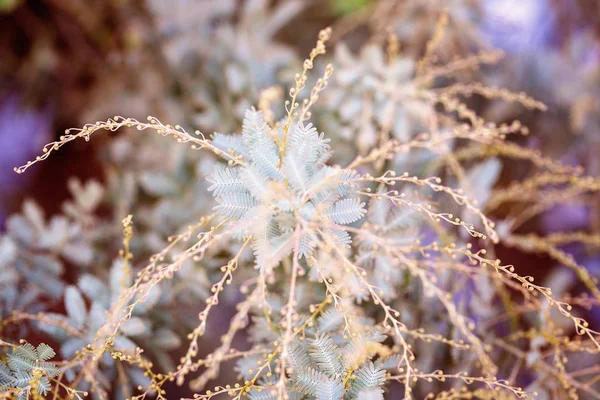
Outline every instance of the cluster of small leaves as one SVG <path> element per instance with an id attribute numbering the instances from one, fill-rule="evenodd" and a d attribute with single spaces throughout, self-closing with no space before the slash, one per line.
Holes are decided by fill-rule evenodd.
<path id="1" fill-rule="evenodd" d="M 329 230 L 343 245 L 350 245 L 349 235 L 341 226 L 359 221 L 366 212 L 364 205 L 356 196 L 357 185 L 348 182 L 357 176 L 352 170 L 340 171 L 325 165 L 329 155 L 328 141 L 310 124 L 305 126 L 301 123 L 295 128 L 286 144 L 284 158 L 280 161 L 278 142 L 284 139 L 281 132 L 274 138 L 268 133 L 269 128 L 260 112 L 252 110 L 246 113 L 242 136 L 215 135 L 214 144 L 223 150 L 232 152 L 243 164 L 237 167 L 219 168 L 208 178 L 212 184 L 209 188 L 219 204 L 215 209 L 224 218 L 234 221 L 247 221 L 260 216 L 261 222 L 245 229 L 244 234 L 254 238 L 258 266 L 262 268 L 271 263 L 276 264 L 292 251 L 295 227 L 301 220 L 306 226 L 318 217 L 337 227 Z M 300 237 L 299 257 L 310 257 L 319 238 L 315 233 L 307 232 Z M 339 173 L 343 176 L 333 184 L 328 184 L 327 180 Z"/>
<path id="2" fill-rule="evenodd" d="M 52 388 L 51 379 L 59 375 L 59 370 L 54 363 L 49 362 L 55 355 L 54 350 L 46 344 L 42 343 L 36 348 L 27 342 L 19 346 L 15 346 L 10 354 L 8 354 L 6 363 L 0 361 L 0 392 L 4 392 L 11 391 L 20 400 L 28 399 L 31 392 L 46 396 Z"/>

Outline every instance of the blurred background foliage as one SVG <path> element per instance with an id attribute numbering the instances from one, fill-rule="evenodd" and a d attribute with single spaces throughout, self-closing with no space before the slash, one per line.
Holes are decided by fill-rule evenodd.
<path id="1" fill-rule="evenodd" d="M 398 35 L 403 54 L 417 56 L 422 52 L 440 13 L 445 9 L 451 14 L 442 49 L 450 57 L 470 52 L 475 47 L 495 46 L 509 53 L 499 67 L 485 72 L 487 81 L 514 90 L 523 90 L 549 105 L 550 110 L 542 115 L 510 115 L 511 111 L 495 105 L 485 112 L 503 118 L 516 117 L 523 118 L 533 133 L 528 140 L 552 156 L 584 165 L 590 174 L 597 175 L 600 171 L 596 154 L 599 149 L 600 71 L 599 62 L 600 4 L 593 0 L 529 0 L 516 3 L 512 0 L 412 0 L 384 1 L 365 0 L 251 1 L 245 2 L 204 0 L 165 2 L 157 0 L 111 0 L 87 2 L 76 0 L 4 0 L 0 2 L 0 126 L 2 218 L 18 209 L 26 191 L 52 212 L 68 194 L 65 183 L 68 176 L 103 178 L 96 153 L 102 144 L 76 145 L 27 177 L 16 179 L 10 168 L 33 156 L 42 143 L 54 137 L 66 128 L 119 113 L 140 117 L 150 114 L 176 121 L 185 117 L 194 129 L 233 131 L 240 121 L 215 114 L 211 101 L 216 100 L 225 114 L 229 106 L 243 111 L 249 98 L 256 98 L 259 90 L 272 84 L 289 81 L 290 74 L 273 79 L 282 65 L 294 70 L 289 61 L 308 51 L 318 29 L 328 24 L 334 27 L 334 38 L 343 40 L 355 49 L 367 41 L 379 41 L 391 25 Z M 226 79 L 241 79 L 240 70 L 230 66 L 241 61 L 249 71 L 251 82 L 236 82 L 229 99 L 218 98 L 219 84 Z M 63 177 L 50 184 L 48 176 Z M 279 15 L 266 15 L 275 10 Z"/>

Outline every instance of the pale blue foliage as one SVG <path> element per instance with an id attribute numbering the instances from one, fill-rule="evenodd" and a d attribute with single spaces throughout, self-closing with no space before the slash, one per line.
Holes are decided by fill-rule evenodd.
<path id="1" fill-rule="evenodd" d="M 37 380 L 39 394 L 46 395 L 51 389 L 49 378 L 54 378 L 59 374 L 59 370 L 55 364 L 47 361 L 55 356 L 54 350 L 46 344 L 42 343 L 36 348 L 28 342 L 12 349 L 12 353 L 7 356 L 7 365 L 0 360 L 0 386 L 7 388 L 24 389 L 28 387 L 34 377 L 34 372 L 39 373 L 39 377 Z M 18 392 L 18 399 L 27 398 L 27 390 Z M 9 389 L 0 388 L 0 393 Z"/>
<path id="2" fill-rule="evenodd" d="M 360 199 L 355 198 L 351 199 L 343 199 L 335 203 L 331 208 L 328 214 L 333 221 L 338 224 L 349 224 L 358 221 L 366 212 L 364 207 L 365 203 L 360 201 Z"/>
<path id="3" fill-rule="evenodd" d="M 343 387 L 339 378 L 333 378 L 324 373 L 318 371 L 312 368 L 307 368 L 307 369 L 298 373 L 295 377 L 295 387 L 299 392 L 316 397 L 320 387 L 327 385 L 332 385 L 328 390 L 335 388 L 335 383 L 339 384 L 337 399 L 341 398 L 343 391 Z"/>
<path id="4" fill-rule="evenodd" d="M 233 221 L 257 218 L 261 221 L 246 229 L 247 235 L 255 239 L 255 254 L 259 268 L 269 268 L 291 252 L 294 244 L 294 231 L 301 218 L 306 223 L 318 218 L 340 225 L 347 225 L 358 221 L 366 214 L 365 203 L 356 198 L 357 182 L 361 176 L 353 170 L 342 170 L 325 165 L 330 155 L 329 141 L 311 124 L 298 123 L 291 126 L 282 154 L 275 136 L 280 142 L 285 135 L 270 128 L 264 120 L 261 112 L 251 109 L 246 112 L 240 137 L 215 134 L 216 145 L 224 151 L 232 151 L 243 158 L 244 166 L 217 167 L 208 178 L 211 185 L 209 189 L 219 204 L 214 208 L 220 215 Z M 302 233 L 298 253 L 299 258 L 307 258 L 312 255 L 317 244 L 322 239 L 314 230 Z M 350 235 L 341 228 L 325 229 L 344 245 L 351 244 Z"/>
<path id="5" fill-rule="evenodd" d="M 343 315 L 338 311 L 332 308 L 325 311 L 318 320 L 318 329 L 321 333 L 312 338 L 291 343 L 288 350 L 288 355 L 294 370 L 292 376 L 293 388 L 307 396 L 308 399 L 339 399 L 343 398 L 360 400 L 363 394 L 381 395 L 385 381 L 386 364 L 394 364 L 393 368 L 397 367 L 399 360 L 395 359 L 371 361 L 369 357 L 364 357 L 369 354 L 368 345 L 384 341 L 386 336 L 376 330 L 365 331 L 355 336 L 348 342 L 337 333 L 342 330 L 343 322 Z M 345 389 L 342 383 L 345 375 L 354 368 L 358 368 L 352 374 L 352 378 L 348 381 L 349 385 Z M 338 346 L 336 342 L 345 344 Z"/>
<path id="6" fill-rule="evenodd" d="M 364 390 L 370 390 L 384 386 L 386 372 L 384 368 L 369 361 L 356 371 L 355 374 L 356 378 L 352 380 L 351 387 L 349 391 L 351 398 L 360 399 L 359 393 Z M 377 389 L 382 393 L 383 389 Z"/>
<path id="7" fill-rule="evenodd" d="M 324 371 L 330 375 L 334 375 L 342 372 L 343 370 L 341 361 L 338 355 L 337 348 L 330 336 L 326 334 L 322 334 L 310 343 L 310 349 L 309 353 L 311 357 L 316 363 L 320 370 Z"/>

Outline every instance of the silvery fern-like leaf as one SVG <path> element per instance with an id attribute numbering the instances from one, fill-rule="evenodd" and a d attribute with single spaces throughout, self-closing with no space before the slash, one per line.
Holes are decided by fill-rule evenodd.
<path id="1" fill-rule="evenodd" d="M 344 393 L 344 388 L 342 383 L 340 379 L 332 378 L 326 382 L 324 382 L 317 386 L 315 396 L 317 400 L 338 400 L 342 398 Z"/>
<path id="2" fill-rule="evenodd" d="M 212 185 L 208 189 L 209 192 L 213 192 L 213 196 L 217 197 L 225 194 L 243 192 L 246 190 L 242 184 L 242 181 L 239 175 L 239 168 L 224 168 L 219 166 L 215 168 L 212 174 L 207 177 L 207 179 Z"/>
<path id="3" fill-rule="evenodd" d="M 59 374 L 59 370 L 54 363 L 44 361 L 37 363 L 36 368 L 37 368 L 44 371 L 44 372 L 48 377 L 52 378 L 58 375 Z"/>
<path id="4" fill-rule="evenodd" d="M 309 353 L 311 357 L 317 364 L 319 368 L 331 376 L 333 376 L 343 371 L 342 365 L 338 355 L 338 350 L 331 337 L 326 334 L 322 334 L 310 342 L 310 349 Z"/>
<path id="5" fill-rule="evenodd" d="M 9 386 L 10 383 L 12 379 L 12 375 L 10 370 L 4 363 L 0 361 L 0 386 Z"/>
<path id="6" fill-rule="evenodd" d="M 265 238 L 256 240 L 255 246 L 256 268 L 258 268 L 262 271 L 267 271 L 276 265 L 285 257 L 293 251 L 293 235 L 287 233 L 269 240 Z"/>
<path id="7" fill-rule="evenodd" d="M 288 349 L 288 356 L 295 371 L 305 370 L 310 367 L 311 362 L 307 352 L 306 341 L 298 342 L 300 341 L 296 341 L 289 344 Z"/>
<path id="8" fill-rule="evenodd" d="M 378 362 L 381 366 L 384 369 L 389 370 L 393 370 L 398 369 L 401 359 L 402 359 L 400 354 L 395 354 L 388 357 L 383 360 L 378 360 Z"/>
<path id="9" fill-rule="evenodd" d="M 241 168 L 239 174 L 242 184 L 251 194 L 256 200 L 261 200 L 264 196 L 268 182 L 268 178 L 266 174 L 258 167 L 254 164 L 249 164 L 246 168 Z"/>
<path id="10" fill-rule="evenodd" d="M 362 202 L 357 198 L 347 198 L 336 202 L 329 210 L 328 215 L 335 223 L 344 225 L 355 222 L 362 218 L 366 211 L 364 202 Z"/>
<path id="11" fill-rule="evenodd" d="M 51 385 L 47 377 L 42 377 L 42 378 L 38 380 L 38 394 L 46 396 L 47 394 L 51 389 Z"/>
<path id="12" fill-rule="evenodd" d="M 11 386 L 17 388 L 22 388 L 28 386 L 33 377 L 29 372 L 23 370 L 19 370 L 14 373 L 12 380 Z"/>
<path id="13" fill-rule="evenodd" d="M 223 151 L 228 152 L 231 150 L 233 150 L 238 154 L 246 156 L 245 150 L 241 135 L 228 135 L 220 133 L 214 133 L 212 139 L 213 145 Z"/>
<path id="14" fill-rule="evenodd" d="M 318 322 L 319 332 L 330 332 L 338 328 L 344 323 L 344 319 L 343 314 L 334 308 L 329 308 L 319 317 Z"/>
<path id="15" fill-rule="evenodd" d="M 217 200 L 220 204 L 212 208 L 225 218 L 237 220 L 242 218 L 247 211 L 256 206 L 256 202 L 249 193 L 227 193 L 217 198 Z"/>
<path id="16" fill-rule="evenodd" d="M 82 326 L 85 322 L 87 313 L 86 309 L 85 302 L 81 294 L 77 288 L 73 286 L 68 286 L 65 291 L 65 299 L 64 303 L 69 317 L 76 323 L 78 327 Z"/>
<path id="17" fill-rule="evenodd" d="M 32 371 L 35 367 L 35 361 L 13 354 L 8 355 L 8 365 L 12 371 Z"/>
<path id="18" fill-rule="evenodd" d="M 350 235 L 347 231 L 339 229 L 330 229 L 332 230 L 328 230 L 328 233 L 332 235 L 339 243 L 349 248 L 352 242 L 351 236 Z"/>
<path id="19" fill-rule="evenodd" d="M 373 362 L 369 361 L 359 368 L 360 369 L 353 374 L 357 377 L 352 380 L 350 392 L 351 397 L 359 400 L 358 393 L 366 389 L 373 389 L 381 387 L 384 384 L 385 380 L 386 371 L 380 366 L 373 364 Z M 384 390 L 378 389 L 382 392 Z"/>
<path id="20" fill-rule="evenodd" d="M 349 169 L 344 169 L 336 180 L 338 183 L 336 187 L 336 191 L 340 196 L 344 197 L 348 196 L 353 193 L 353 190 L 357 184 L 351 181 L 358 179 L 361 176 L 356 171 Z"/>
<path id="21" fill-rule="evenodd" d="M 319 134 L 317 130 L 311 122 L 306 125 L 300 122 L 293 131 L 290 140 L 290 146 L 298 151 L 313 165 L 320 165 L 327 161 L 329 157 L 329 145 L 330 139 L 324 137 L 324 134 Z"/>
<path id="22" fill-rule="evenodd" d="M 284 177 L 279 168 L 279 157 L 277 145 L 275 143 L 270 137 L 266 137 L 262 140 L 258 141 L 248 150 L 250 158 L 259 169 L 263 173 L 270 178 L 276 180 L 280 181 L 284 179 Z"/>
<path id="23" fill-rule="evenodd" d="M 52 359 L 56 354 L 54 350 L 48 345 L 44 343 L 42 343 L 38 345 L 37 350 L 38 359 L 46 361 Z"/>
<path id="24" fill-rule="evenodd" d="M 312 234 L 308 233 L 301 236 L 300 243 L 298 253 L 298 258 L 306 258 L 312 255 L 314 249 L 315 243 L 314 239 Z"/>
<path id="25" fill-rule="evenodd" d="M 299 123 L 294 130 L 289 141 L 287 150 L 294 151 L 303 160 L 305 165 L 311 174 L 327 160 L 323 155 L 328 154 L 329 146 L 328 144 L 329 140 L 325 140 L 322 136 L 320 137 L 315 127 L 310 123 L 306 125 Z"/>
<path id="26" fill-rule="evenodd" d="M 344 363 L 343 368 L 349 368 L 358 364 L 367 352 L 367 347 L 373 343 L 379 343 L 385 340 L 387 336 L 376 330 L 364 332 L 353 337 L 343 348 L 342 356 Z"/>
<path id="27" fill-rule="evenodd" d="M 38 353 L 34 347 L 29 343 L 26 343 L 14 349 L 13 354 L 20 357 L 34 361 L 38 359 Z"/>
<path id="28" fill-rule="evenodd" d="M 294 388 L 301 393 L 314 396 L 316 395 L 317 388 L 318 386 L 330 381 L 331 378 L 325 374 L 316 370 L 312 368 L 308 368 L 298 372 L 293 376 L 294 384 Z"/>
<path id="29" fill-rule="evenodd" d="M 313 194 L 311 198 L 311 201 L 316 204 L 327 203 L 331 203 L 339 198 L 339 195 L 334 187 L 335 176 L 338 172 L 338 170 L 329 166 L 325 166 L 316 171 L 310 180 L 307 191 Z"/>
<path id="30" fill-rule="evenodd" d="M 249 151 L 258 143 L 256 142 L 263 140 L 267 136 L 265 131 L 266 127 L 266 124 L 263 117 L 262 112 L 258 111 L 253 108 L 246 110 L 242 125 L 242 139 L 245 150 Z"/>
<path id="31" fill-rule="evenodd" d="M 264 235 L 267 240 L 271 240 L 275 238 L 279 237 L 284 234 L 283 233 L 280 228 L 278 223 L 273 219 L 272 219 L 267 223 L 265 231 L 265 235 Z"/>
<path id="32" fill-rule="evenodd" d="M 294 149 L 290 149 L 285 155 L 282 168 L 286 178 L 292 187 L 303 192 L 306 191 L 308 183 L 308 174 L 306 166 L 306 159 Z"/>
<path id="33" fill-rule="evenodd" d="M 331 153 L 329 144 L 331 139 L 325 137 L 324 133 L 321 133 L 317 138 L 316 145 L 318 157 L 316 164 L 321 165 L 325 164 L 330 157 Z"/>

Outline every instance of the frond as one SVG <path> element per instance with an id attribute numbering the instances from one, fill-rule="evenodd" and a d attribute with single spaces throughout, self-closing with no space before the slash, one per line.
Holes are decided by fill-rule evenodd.
<path id="1" fill-rule="evenodd" d="M 2 362 L 0 360 L 0 386 L 9 386 L 11 381 L 12 381 L 12 377 L 10 369 Z"/>
<path id="2" fill-rule="evenodd" d="M 320 167 L 327 160 L 329 153 L 329 139 L 324 139 L 322 135 L 320 137 L 317 130 L 311 123 L 305 125 L 301 122 L 300 122 L 293 131 L 288 145 L 288 149 L 297 153 L 301 160 L 305 160 L 304 164 L 308 170 L 314 171 L 314 169 Z"/>
<path id="3" fill-rule="evenodd" d="M 12 371 L 29 371 L 33 370 L 36 366 L 34 361 L 11 353 L 8 357 L 8 365 Z"/>
<path id="4" fill-rule="evenodd" d="M 346 345 L 343 350 L 344 368 L 349 368 L 360 363 L 371 356 L 369 353 L 369 344 L 381 342 L 385 340 L 386 336 L 378 331 L 373 331 L 371 332 L 364 332 L 353 337 Z"/>
<path id="5" fill-rule="evenodd" d="M 259 141 L 263 139 L 266 135 L 265 128 L 266 130 L 266 124 L 264 120 L 262 112 L 253 108 L 246 110 L 242 125 L 242 139 L 245 149 L 250 150 Z"/>
<path id="6" fill-rule="evenodd" d="M 212 208 L 224 217 L 236 220 L 241 219 L 247 211 L 256 206 L 256 202 L 249 193 L 227 193 L 217 198 L 218 205 Z"/>
<path id="7" fill-rule="evenodd" d="M 305 370 L 309 368 L 311 363 L 307 350 L 305 343 L 305 341 L 300 342 L 296 341 L 291 343 L 288 347 L 288 356 L 295 371 Z"/>
<path id="8" fill-rule="evenodd" d="M 300 244 L 298 254 L 298 258 L 306 258 L 313 254 L 315 243 L 311 233 L 307 233 L 302 236 L 300 240 Z"/>
<path id="9" fill-rule="evenodd" d="M 213 196 L 217 197 L 229 193 L 237 193 L 246 191 L 239 175 L 239 168 L 223 168 L 221 165 L 215 168 L 212 174 L 207 177 L 207 179 L 212 185 L 208 189 L 209 192 L 213 192 Z"/>
<path id="10" fill-rule="evenodd" d="M 12 381 L 11 386 L 15 387 L 16 388 L 22 388 L 27 386 L 33 378 L 33 377 L 29 372 L 22 370 L 17 370 L 12 378 Z"/>
<path id="11" fill-rule="evenodd" d="M 285 155 L 282 168 L 289 183 L 295 188 L 305 192 L 308 184 L 308 174 L 306 166 L 306 160 L 299 152 L 294 149 L 290 149 Z"/>
<path id="12" fill-rule="evenodd" d="M 308 368 L 305 370 L 299 372 L 293 376 L 294 383 L 295 389 L 301 393 L 309 395 L 315 396 L 317 391 L 318 386 L 322 385 L 327 382 L 331 380 L 327 375 L 312 368 Z"/>
<path id="13" fill-rule="evenodd" d="M 381 387 L 385 381 L 386 371 L 381 366 L 377 366 L 370 361 L 362 366 L 355 374 L 356 378 L 352 380 L 350 391 L 350 395 L 354 398 L 359 399 L 358 393 L 366 389 L 372 389 Z"/>
<path id="14" fill-rule="evenodd" d="M 267 270 L 276 265 L 293 250 L 293 245 L 292 234 L 287 233 L 269 240 L 265 238 L 257 239 L 255 243 L 255 252 L 257 268 L 263 270 Z"/>
<path id="15" fill-rule="evenodd" d="M 357 221 L 362 218 L 366 211 L 364 202 L 362 202 L 357 198 L 345 198 L 333 204 L 328 213 L 329 217 L 337 224 L 349 224 Z"/>
<path id="16" fill-rule="evenodd" d="M 51 378 L 56 376 L 60 373 L 58 369 L 54 363 L 46 362 L 38 362 L 36 366 L 37 369 L 43 370 L 46 375 Z"/>
<path id="17" fill-rule="evenodd" d="M 354 188 L 357 184 L 352 181 L 360 177 L 360 174 L 353 170 L 349 169 L 344 169 L 338 179 L 338 184 L 336 188 L 339 195 L 343 197 L 348 196 L 352 193 Z"/>
<path id="18" fill-rule="evenodd" d="M 378 363 L 380 363 L 381 367 L 387 370 L 392 370 L 397 369 L 400 364 L 401 358 L 400 354 L 395 354 L 388 357 L 383 360 L 382 361 L 378 360 Z"/>
<path id="19" fill-rule="evenodd" d="M 325 382 L 321 383 L 316 390 L 316 400 L 338 400 L 342 398 L 344 393 L 344 388 L 342 382 L 338 379 L 333 378 Z"/>
<path id="20" fill-rule="evenodd" d="M 34 361 L 38 359 L 38 353 L 34 347 L 29 343 L 26 343 L 14 349 L 13 354 L 20 357 Z"/>
<path id="21" fill-rule="evenodd" d="M 324 371 L 330 376 L 334 376 L 343 370 L 341 362 L 338 355 L 338 349 L 331 338 L 331 337 L 326 334 L 322 334 L 310 343 L 310 351 L 309 353 L 312 359 L 316 362 L 320 369 Z"/>
<path id="22" fill-rule="evenodd" d="M 232 150 L 241 155 L 245 156 L 245 150 L 241 135 L 228 135 L 220 133 L 213 133 L 212 141 L 213 145 L 223 151 L 228 152 Z"/>
<path id="23" fill-rule="evenodd" d="M 339 229 L 330 229 L 332 230 L 328 230 L 328 233 L 332 235 L 341 244 L 345 246 L 346 247 L 350 247 L 352 240 L 350 235 L 347 231 Z"/>
<path id="24" fill-rule="evenodd" d="M 284 177 L 279 168 L 279 157 L 277 145 L 275 143 L 270 137 L 263 138 L 265 139 L 255 142 L 249 150 L 249 156 L 262 173 L 272 179 L 282 181 Z"/>
<path id="25" fill-rule="evenodd" d="M 38 345 L 37 350 L 38 359 L 46 361 L 52 359 L 56 354 L 54 350 L 48 345 L 44 343 L 42 343 Z"/>
<path id="26" fill-rule="evenodd" d="M 329 332 L 333 331 L 339 327 L 344 323 L 344 319 L 342 314 L 334 308 L 329 308 L 319 317 L 318 322 L 319 332 Z"/>
<path id="27" fill-rule="evenodd" d="M 266 174 L 261 171 L 255 164 L 249 164 L 246 168 L 241 168 L 239 174 L 241 181 L 242 185 L 248 190 L 255 199 L 260 200 L 263 198 L 268 182 L 268 178 Z"/>
<path id="28" fill-rule="evenodd" d="M 47 377 L 42 377 L 38 382 L 38 394 L 46 396 L 47 394 L 51 389 L 51 385 Z"/>
<path id="29" fill-rule="evenodd" d="M 332 203 L 339 198 L 339 195 L 335 189 L 335 178 L 331 177 L 338 173 L 338 169 L 328 166 L 324 166 L 314 173 L 310 179 L 307 191 L 313 193 L 311 200 L 314 204 L 328 204 Z M 329 182 L 326 184 L 323 182 Z"/>

